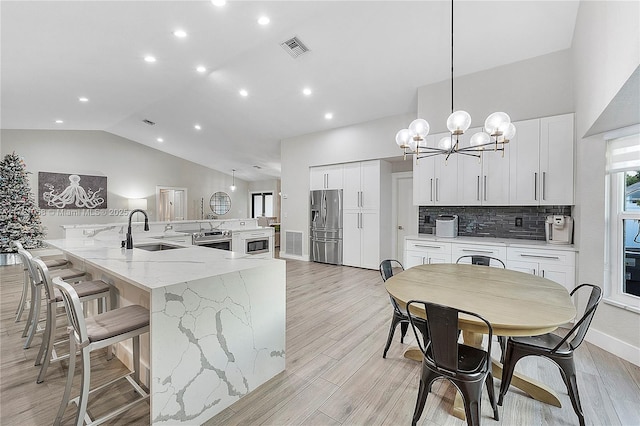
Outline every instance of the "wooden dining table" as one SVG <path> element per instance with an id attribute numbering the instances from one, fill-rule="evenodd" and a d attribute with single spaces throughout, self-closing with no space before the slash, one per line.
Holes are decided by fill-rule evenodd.
<path id="1" fill-rule="evenodd" d="M 492 324 L 494 336 L 525 336 L 538 335 L 550 332 L 574 319 L 576 312 L 568 291 L 562 285 L 545 278 L 507 269 L 465 264 L 429 264 L 412 267 L 388 279 L 385 286 L 390 295 L 403 307 L 411 300 L 420 300 L 478 313 Z M 560 401 L 556 393 L 546 385 L 515 372 L 511 384 L 538 400 L 560 407 Z M 488 332 L 485 324 L 475 317 L 461 315 L 459 322 L 465 344 L 481 347 L 483 334 Z M 458 393 L 452 414 L 464 420 L 464 410 L 461 398 Z M 415 346 L 405 352 L 404 357 L 418 361 L 422 361 L 422 352 Z M 494 377 L 501 378 L 502 366 L 499 361 L 492 359 L 492 370 Z M 425 310 L 412 310 L 412 314 L 425 317 Z"/>

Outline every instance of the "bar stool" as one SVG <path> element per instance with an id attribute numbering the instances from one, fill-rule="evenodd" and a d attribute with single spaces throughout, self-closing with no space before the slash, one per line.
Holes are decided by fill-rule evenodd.
<path id="1" fill-rule="evenodd" d="M 23 313 L 25 307 L 27 303 L 28 294 L 30 286 L 30 282 L 29 273 L 27 265 L 23 261 L 24 279 L 20 301 L 17 309 L 15 322 L 19 322 Z M 50 270 L 58 269 L 70 266 L 70 262 L 66 259 L 62 258 L 53 258 L 44 260 L 45 263 Z M 17 241 L 13 241 L 13 245 L 19 250 L 25 250 L 21 242 Z"/>
<path id="2" fill-rule="evenodd" d="M 23 347 L 25 349 L 29 348 L 36 333 L 43 330 L 38 328 L 41 304 L 41 291 L 40 284 L 42 284 L 37 272 L 33 263 L 33 256 L 27 251 L 19 248 L 18 253 L 28 270 L 31 295 L 31 305 L 23 333 L 21 337 L 27 337 Z M 59 277 L 64 280 L 77 281 L 90 275 L 85 272 L 71 267 L 66 269 L 59 269 L 52 272 L 51 277 Z"/>
<path id="3" fill-rule="evenodd" d="M 143 389 L 139 383 L 140 351 L 139 336 L 149 331 L 150 316 L 148 309 L 138 305 L 132 305 L 119 308 L 88 318 L 83 318 L 79 297 L 74 287 L 58 278 L 53 279 L 54 288 L 59 289 L 62 295 L 70 325 L 68 329 L 70 346 L 69 353 L 75 354 L 76 350 L 80 350 L 82 362 L 82 371 L 81 388 L 79 397 L 69 401 L 70 394 L 75 370 L 76 356 L 70 356 L 67 380 L 60 406 L 53 425 L 60 425 L 63 416 L 68 404 L 72 402 L 77 403 L 76 425 L 81 426 L 85 423 L 99 424 L 120 414 L 138 403 L 149 399 L 149 394 Z M 126 375 L 94 389 L 90 390 L 90 355 L 92 351 L 126 340 L 133 338 L 133 353 L 134 371 Z M 129 382 L 141 397 L 100 418 L 93 420 L 87 414 L 88 397 L 92 393 L 108 386 L 124 378 Z"/>
<path id="4" fill-rule="evenodd" d="M 59 303 L 63 302 L 62 296 L 59 290 L 54 289 L 50 274 L 44 262 L 40 259 L 32 259 L 37 271 L 39 279 L 44 287 L 47 302 L 46 323 L 41 345 L 35 361 L 35 366 L 42 365 L 36 383 L 43 383 L 50 362 L 56 362 L 69 357 L 69 355 L 58 356 L 55 350 L 55 341 L 57 324 L 57 318 L 56 309 Z M 111 305 L 112 289 L 113 287 L 101 280 L 95 280 L 93 281 L 83 281 L 73 285 L 81 303 L 97 300 L 99 301 L 98 310 L 98 314 L 110 310 Z M 111 352 L 108 350 L 108 359 L 110 359 Z"/>

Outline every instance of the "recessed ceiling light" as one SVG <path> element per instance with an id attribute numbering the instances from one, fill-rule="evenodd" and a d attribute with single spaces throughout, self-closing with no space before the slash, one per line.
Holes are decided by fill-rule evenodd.
<path id="1" fill-rule="evenodd" d="M 263 25 L 268 25 L 270 22 L 270 18 L 266 16 L 261 16 L 258 20 L 258 24 Z"/>
<path id="2" fill-rule="evenodd" d="M 326 113 L 324 117 L 325 117 L 325 119 L 329 120 L 333 118 L 333 113 L 329 112 L 327 113 Z"/>
<path id="3" fill-rule="evenodd" d="M 199 124 L 195 124 L 194 127 L 195 130 L 201 130 L 201 126 Z"/>
<path id="4" fill-rule="evenodd" d="M 185 38 L 187 35 L 186 31 L 182 30 L 183 29 L 178 29 L 173 32 L 174 35 L 179 38 Z"/>
<path id="5" fill-rule="evenodd" d="M 57 120 L 55 120 L 56 125 L 57 124 L 61 124 L 65 122 L 64 121 L 59 119 Z"/>
<path id="6" fill-rule="evenodd" d="M 90 100 L 86 97 L 80 97 L 77 99 L 81 102 L 87 102 Z"/>
<path id="7" fill-rule="evenodd" d="M 157 142 L 161 143 L 165 141 L 164 140 L 163 138 L 157 138 L 157 140 L 156 138 Z"/>
<path id="8" fill-rule="evenodd" d="M 211 3 L 215 6 L 221 7 L 225 5 L 226 4 L 226 0 L 212 0 Z"/>
<path id="9" fill-rule="evenodd" d="M 248 91 L 244 89 L 240 89 L 239 92 L 239 94 L 243 97 L 247 97 L 248 95 Z"/>
<path id="10" fill-rule="evenodd" d="M 144 57 L 144 60 L 149 63 L 153 63 L 156 62 L 156 58 L 154 56 L 148 55 Z"/>
<path id="11" fill-rule="evenodd" d="M 206 72 L 206 67 L 202 66 L 197 66 L 196 69 L 196 71 L 202 73 Z"/>
<path id="12" fill-rule="evenodd" d="M 302 91 L 305 96 L 310 96 L 312 94 L 312 90 L 311 89 L 307 87 L 308 88 L 304 88 L 303 91 Z"/>

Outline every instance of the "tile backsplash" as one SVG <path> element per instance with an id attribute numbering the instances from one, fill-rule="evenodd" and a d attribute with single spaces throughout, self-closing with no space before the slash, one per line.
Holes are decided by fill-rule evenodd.
<path id="1" fill-rule="evenodd" d="M 547 215 L 571 215 L 571 206 L 510 206 L 506 207 L 460 206 L 420 206 L 418 228 L 420 234 L 435 234 L 435 220 L 438 215 L 458 215 L 458 236 L 507 238 L 537 240 L 545 240 L 545 220 Z M 516 226 L 516 218 L 522 218 L 522 226 Z"/>

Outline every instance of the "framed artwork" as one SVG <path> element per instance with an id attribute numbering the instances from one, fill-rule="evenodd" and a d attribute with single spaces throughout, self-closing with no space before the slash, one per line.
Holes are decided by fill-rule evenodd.
<path id="1" fill-rule="evenodd" d="M 41 209 L 107 209 L 107 176 L 97 176 L 44 172 L 38 172 L 38 204 Z"/>

